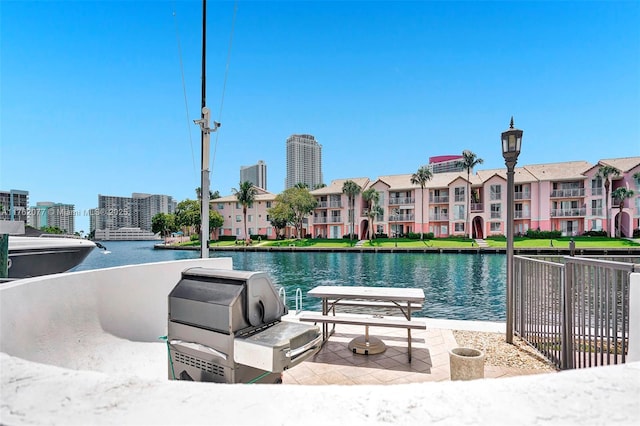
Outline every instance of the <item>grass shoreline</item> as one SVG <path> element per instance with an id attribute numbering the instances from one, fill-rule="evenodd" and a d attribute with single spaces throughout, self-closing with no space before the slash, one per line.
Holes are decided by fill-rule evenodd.
<path id="1" fill-rule="evenodd" d="M 473 240 L 458 238 L 445 238 L 426 240 L 394 239 L 378 239 L 370 241 L 366 240 L 357 245 L 355 240 L 329 239 L 299 239 L 254 241 L 246 246 L 243 242 L 227 241 L 210 241 L 210 249 L 215 250 L 262 251 L 289 251 L 293 250 L 312 251 L 362 251 L 385 252 L 435 252 L 504 253 L 506 249 L 506 239 L 485 239 L 486 245 L 480 246 Z M 598 254 L 610 252 L 632 253 L 640 255 L 640 243 L 634 240 L 600 237 L 563 237 L 555 239 L 533 239 L 518 237 L 514 239 L 514 252 L 534 252 L 542 254 L 564 254 L 569 253 L 572 239 L 577 254 Z M 190 241 L 182 243 L 170 244 L 159 243 L 156 247 L 161 249 L 198 250 L 200 246 L 199 241 Z"/>

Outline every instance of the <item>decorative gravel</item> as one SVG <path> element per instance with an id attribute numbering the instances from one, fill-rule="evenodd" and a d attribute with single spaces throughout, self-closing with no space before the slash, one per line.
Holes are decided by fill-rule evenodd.
<path id="1" fill-rule="evenodd" d="M 556 367 L 548 361 L 533 348 L 525 343 L 522 339 L 514 335 L 512 344 L 507 343 L 505 339 L 505 334 L 496 333 L 454 330 L 453 333 L 458 345 L 462 347 L 468 347 L 482 350 L 485 354 L 485 364 L 493 366 L 506 367 L 521 369 L 534 370 L 557 371 Z"/>

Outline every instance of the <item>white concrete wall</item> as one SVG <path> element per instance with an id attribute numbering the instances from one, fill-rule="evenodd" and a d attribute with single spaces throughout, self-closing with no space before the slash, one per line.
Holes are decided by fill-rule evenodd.
<path id="1" fill-rule="evenodd" d="M 0 424 L 115 424 L 119 425 L 192 424 L 339 424 L 360 425 L 383 424 L 505 424 L 534 425 L 635 424 L 640 423 L 640 363 L 575 370 L 549 375 L 525 376 L 503 379 L 383 386 L 232 385 L 166 380 L 166 346 L 153 342 L 166 333 L 168 293 L 178 281 L 182 270 L 195 265 L 231 269 L 231 259 L 196 259 L 73 273 L 29 279 L 0 286 Z M 136 345 L 153 346 L 154 354 L 149 358 L 159 358 L 161 373 L 146 377 L 133 374 L 140 369 L 136 362 L 144 363 Z M 634 274 L 632 287 L 634 291 L 631 309 L 633 340 L 638 343 L 638 286 L 640 274 Z M 135 347 L 131 353 L 114 353 L 119 348 L 130 348 Z M 94 364 L 109 365 L 104 370 L 92 371 Z M 631 342 L 630 347 L 636 352 L 639 348 Z"/>
<path id="2" fill-rule="evenodd" d="M 127 266 L 46 276 L 21 280 L 0 286 L 0 351 L 5 353 L 32 361 L 72 368 L 84 368 L 90 365 L 92 353 L 108 352 L 113 345 L 109 345 L 109 339 L 115 342 L 117 338 L 140 342 L 157 342 L 159 336 L 166 335 L 168 316 L 168 294 L 178 282 L 183 270 L 198 266 L 225 269 L 232 269 L 232 260 L 228 258 L 196 259 Z"/>

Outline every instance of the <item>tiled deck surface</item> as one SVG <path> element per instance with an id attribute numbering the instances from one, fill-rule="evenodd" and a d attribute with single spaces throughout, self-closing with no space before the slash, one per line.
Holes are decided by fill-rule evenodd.
<path id="1" fill-rule="evenodd" d="M 432 381 L 450 381 L 449 358 L 449 350 L 457 346 L 452 329 L 466 329 L 480 331 L 500 331 L 502 325 L 493 323 L 458 321 L 427 320 L 427 330 L 412 330 L 412 362 L 408 363 L 407 334 L 406 329 L 398 329 L 370 327 L 370 335 L 380 338 L 386 345 L 387 349 L 382 354 L 370 355 L 353 354 L 348 348 L 349 341 L 364 334 L 364 326 L 336 325 L 336 330 L 317 355 L 284 373 L 283 380 L 286 384 L 321 385 L 334 384 L 345 385 L 368 384 L 402 384 Z M 526 370 L 485 365 L 485 378 L 497 378 L 541 373 L 537 370 Z M 453 328 L 433 328 L 434 324 L 440 327 L 444 326 Z"/>

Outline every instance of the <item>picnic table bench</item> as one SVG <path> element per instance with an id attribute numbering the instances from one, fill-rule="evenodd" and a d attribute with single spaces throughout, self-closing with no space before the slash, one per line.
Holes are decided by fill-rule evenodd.
<path id="1" fill-rule="evenodd" d="M 323 327 L 323 340 L 327 340 L 330 334 L 334 332 L 336 324 L 365 325 L 365 335 L 356 338 L 350 342 L 349 347 L 354 353 L 370 354 L 379 353 L 385 351 L 385 345 L 380 339 L 369 336 L 369 326 L 380 327 L 403 328 L 407 329 L 408 353 L 409 362 L 411 362 L 411 329 L 427 329 L 424 321 L 412 319 L 411 315 L 412 309 L 420 307 L 424 298 L 423 289 L 407 288 L 376 287 L 322 286 L 318 286 L 307 293 L 311 296 L 322 298 L 322 313 L 303 313 L 298 320 L 305 322 L 321 323 Z M 335 310 L 336 306 L 353 306 L 377 309 L 382 308 L 399 308 L 404 317 L 390 317 L 377 314 L 352 314 L 336 315 Z M 333 328 L 329 332 L 328 324 L 333 324 Z"/>

